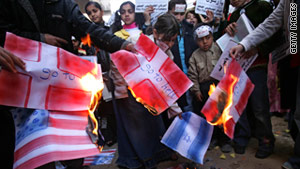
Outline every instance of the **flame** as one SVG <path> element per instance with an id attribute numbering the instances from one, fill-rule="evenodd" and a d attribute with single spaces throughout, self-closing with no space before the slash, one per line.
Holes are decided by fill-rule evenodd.
<path id="1" fill-rule="evenodd" d="M 94 128 L 92 132 L 93 134 L 98 135 L 98 123 L 96 117 L 94 116 L 94 112 L 101 97 L 103 88 L 104 87 L 103 84 L 90 73 L 87 73 L 86 75 L 82 77 L 80 81 L 82 86 L 85 91 L 91 91 L 92 93 L 91 101 L 89 107 L 90 107 L 88 111 L 89 111 L 89 115 L 91 118 L 94 124 Z"/>
<path id="2" fill-rule="evenodd" d="M 233 116 L 229 115 L 230 109 L 233 103 L 233 91 L 234 87 L 238 80 L 238 77 L 235 76 L 231 74 L 230 77 L 231 77 L 233 81 L 229 84 L 229 89 L 227 95 L 223 93 L 223 98 L 224 96 L 227 98 L 224 98 L 226 102 L 225 108 L 223 110 L 221 117 L 215 122 L 208 122 L 212 125 L 221 125 L 227 121 Z M 210 86 L 209 95 L 210 95 L 214 92 L 216 88 L 214 84 L 213 84 L 211 85 Z M 224 130 L 227 131 L 226 126 L 224 126 Z M 221 92 L 220 96 L 222 94 Z"/>
<path id="3" fill-rule="evenodd" d="M 87 34 L 88 35 L 82 38 L 81 39 L 81 40 L 84 45 L 89 45 L 87 46 L 91 47 L 92 42 L 90 38 L 90 36 L 91 35 Z"/>
<path id="4" fill-rule="evenodd" d="M 144 106 L 151 114 L 155 116 L 158 115 L 159 115 L 157 110 L 153 107 L 145 103 L 145 101 L 141 98 L 136 96 L 133 90 L 129 87 L 127 88 L 131 91 L 131 95 L 132 94 L 135 99 L 136 97 L 136 101 L 144 105 Z"/>
<path id="5" fill-rule="evenodd" d="M 210 84 L 210 89 L 208 93 L 209 97 L 213 92 L 214 90 L 215 92 L 216 87 L 214 83 L 211 85 Z"/>

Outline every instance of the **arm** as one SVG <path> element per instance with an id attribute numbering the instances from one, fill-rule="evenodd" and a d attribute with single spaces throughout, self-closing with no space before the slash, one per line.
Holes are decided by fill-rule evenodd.
<path id="1" fill-rule="evenodd" d="M 95 24 L 91 22 L 81 13 L 77 4 L 70 0 L 65 0 L 66 4 L 65 4 L 67 9 L 66 10 L 68 22 L 72 25 L 74 32 L 75 33 L 81 37 L 87 35 L 85 34 L 90 34 L 91 39 L 96 46 L 107 51 L 112 53 L 128 46 L 129 43 L 124 40 L 119 38 L 108 31 L 104 28 L 102 28 Z"/>
<path id="2" fill-rule="evenodd" d="M 263 42 L 265 40 L 270 37 L 275 33 L 282 27 L 283 23 L 283 16 L 284 10 L 283 12 L 284 6 L 283 8 L 284 0 L 281 0 L 277 8 L 270 14 L 268 18 L 265 19 L 263 23 L 262 23 L 254 30 L 241 41 L 240 44 L 244 46 L 245 51 L 247 51 L 252 48 Z"/>
<path id="3" fill-rule="evenodd" d="M 189 61 L 190 67 L 189 65 L 188 75 L 189 79 L 193 82 L 193 86 L 190 89 L 190 90 L 196 97 L 199 93 L 201 94 L 199 81 L 198 80 L 197 63 L 193 56 L 194 55 L 193 53 Z"/>

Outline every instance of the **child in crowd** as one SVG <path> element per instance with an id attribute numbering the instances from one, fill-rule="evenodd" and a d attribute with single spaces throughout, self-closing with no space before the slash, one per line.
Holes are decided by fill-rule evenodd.
<path id="1" fill-rule="evenodd" d="M 123 77 L 122 77 L 114 64 L 112 64 L 112 76 L 116 89 L 115 91 L 117 107 L 116 116 L 117 128 L 118 154 L 117 164 L 121 167 L 132 168 L 155 168 L 160 161 L 170 159 L 172 156 L 172 151 L 159 142 L 166 130 L 161 116 L 153 116 L 143 105 L 136 101 L 136 100 L 128 89 L 128 86 Z M 132 2 L 128 1 L 121 4 L 119 11 L 120 15 L 116 14 L 116 22 L 120 19 L 125 23 L 121 28 L 119 23 L 114 23 L 115 28 L 119 28 L 115 34 L 134 43 L 137 41 L 141 33 L 141 29 L 138 28 L 144 24 L 137 21 L 135 10 L 135 6 Z M 165 37 L 160 35 L 162 40 L 166 43 L 172 41 L 171 37 L 177 36 L 178 30 L 173 31 L 168 29 L 161 35 L 166 35 L 171 33 L 171 35 Z M 177 28 L 176 22 L 169 23 L 163 23 L 173 29 L 173 27 Z M 161 22 L 171 20 L 169 18 L 162 21 L 159 18 L 156 24 Z"/>
<path id="2" fill-rule="evenodd" d="M 244 54 L 244 57 L 249 57 L 258 54 L 258 56 L 250 68 L 246 72 L 255 87 L 248 100 L 247 106 L 245 110 L 242 114 L 235 128 L 234 143 L 234 149 L 237 154 L 244 154 L 247 145 L 251 136 L 251 127 L 256 130 L 253 132 L 259 143 L 258 149 L 255 155 L 256 158 L 265 158 L 269 156 L 273 153 L 275 139 L 272 131 L 272 127 L 269 106 L 268 90 L 267 85 L 267 66 L 269 55 L 277 40 L 275 35 L 261 44 L 257 47 L 252 49 Z M 231 5 L 237 9 L 230 16 L 229 24 L 225 30 L 230 36 L 234 36 L 237 30 L 236 22 L 242 13 L 245 13 L 246 15 L 252 23 L 255 28 L 268 17 L 273 10 L 271 5 L 268 1 L 254 0 L 230 0 Z M 251 117 L 252 121 L 247 119 Z"/>
<path id="3" fill-rule="evenodd" d="M 197 14 L 196 15 L 195 10 L 194 8 L 192 9 L 187 11 L 185 15 L 185 18 L 187 22 L 193 24 L 193 26 L 196 26 L 199 22 L 200 24 L 201 20 L 199 14 Z"/>
<path id="4" fill-rule="evenodd" d="M 199 115 L 201 115 L 200 111 L 209 97 L 208 92 L 211 84 L 217 85 L 218 81 L 210 77 L 210 72 L 211 73 L 219 58 L 222 52 L 218 45 L 213 41 L 213 29 L 208 25 L 203 23 L 196 26 L 194 33 L 194 38 L 196 42 L 199 47 L 198 49 L 194 51 L 189 61 L 190 66 L 188 71 L 188 75 L 194 84 L 190 90 L 193 96 L 193 108 L 195 112 Z M 215 128 L 212 141 L 211 142 L 211 148 L 217 144 L 221 145 L 221 150 L 226 153 L 231 151 L 230 139 L 221 130 L 217 125 Z"/>

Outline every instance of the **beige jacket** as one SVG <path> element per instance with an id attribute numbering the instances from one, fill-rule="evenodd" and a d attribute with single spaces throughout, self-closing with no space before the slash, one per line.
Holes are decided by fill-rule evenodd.
<path id="1" fill-rule="evenodd" d="M 200 83 L 213 79 L 210 75 L 214 67 L 218 61 L 222 53 L 221 50 L 218 45 L 214 42 L 213 41 L 212 47 L 206 52 L 203 51 L 199 48 L 193 52 L 192 56 L 189 60 L 189 65 L 188 76 L 190 79 L 194 84 L 191 88 L 190 91 L 194 94 L 196 94 L 200 92 Z"/>

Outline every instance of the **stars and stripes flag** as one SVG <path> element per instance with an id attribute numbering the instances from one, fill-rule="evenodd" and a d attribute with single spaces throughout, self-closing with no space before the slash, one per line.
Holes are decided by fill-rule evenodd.
<path id="1" fill-rule="evenodd" d="M 141 34 L 136 44 L 136 46 L 138 53 L 136 54 L 123 50 L 116 52 L 111 55 L 111 59 L 118 69 L 120 73 L 124 78 L 133 92 L 139 102 L 140 102 L 150 109 L 153 113 L 157 115 L 164 111 L 170 106 L 183 94 L 191 87 L 193 83 L 187 77 L 180 69 L 168 56 L 165 52 L 155 45 L 155 43 L 146 36 Z"/>
<path id="2" fill-rule="evenodd" d="M 74 159 L 99 154 L 99 151 L 95 144 L 92 143 L 86 131 L 86 127 L 88 123 L 88 111 L 69 112 L 65 112 L 41 110 L 26 109 L 22 108 L 13 109 L 13 117 L 15 122 L 16 132 L 16 141 L 14 159 L 14 169 L 29 169 L 38 167 L 53 161 Z"/>
<path id="3" fill-rule="evenodd" d="M 109 149 L 105 150 L 102 150 L 101 153 L 100 153 L 96 155 L 91 156 L 84 158 L 84 164 L 82 165 L 98 165 L 111 164 L 115 155 L 116 151 L 116 149 Z"/>
<path id="4" fill-rule="evenodd" d="M 249 96 L 250 96 L 254 88 L 254 85 L 248 77 L 237 61 L 232 60 L 227 69 L 225 74 L 222 79 L 219 83 L 206 102 L 201 111 L 205 115 L 207 122 L 208 120 L 211 124 L 218 125 L 222 125 L 224 129 L 225 134 L 226 134 L 231 138 L 233 138 L 235 125 L 243 112 L 247 104 Z"/>
<path id="5" fill-rule="evenodd" d="M 183 156 L 198 163 L 203 164 L 203 159 L 208 147 L 209 146 L 213 131 L 213 126 L 209 124 L 206 120 L 199 116 L 191 112 L 186 112 L 182 114 L 182 120 L 177 116 L 172 123 L 163 137 L 161 141 L 164 144 L 175 151 L 176 151 Z"/>

